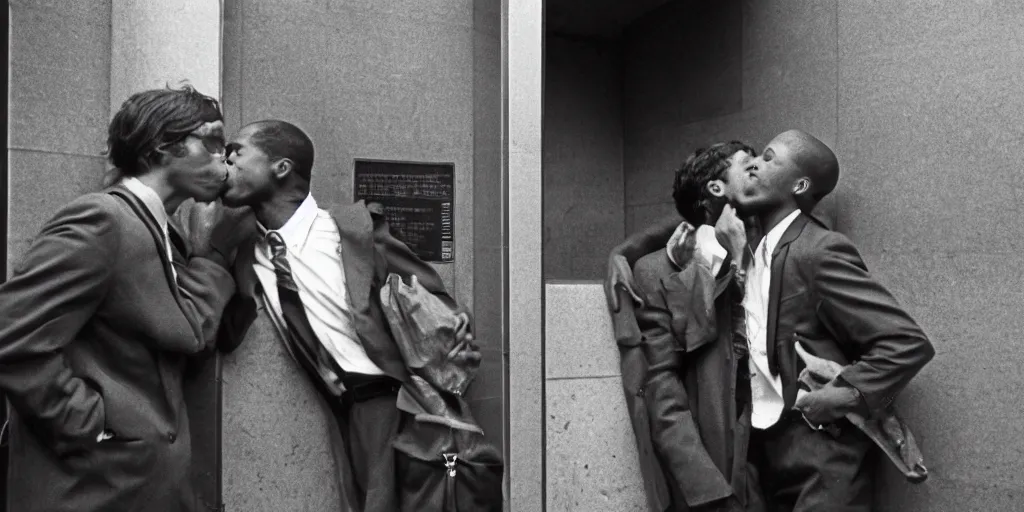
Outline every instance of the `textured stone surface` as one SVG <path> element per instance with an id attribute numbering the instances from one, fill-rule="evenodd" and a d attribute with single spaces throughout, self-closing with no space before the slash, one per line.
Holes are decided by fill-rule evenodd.
<path id="1" fill-rule="evenodd" d="M 146 2 L 114 0 L 111 7 L 110 80 L 110 104 L 112 113 L 133 93 L 142 90 L 175 86 L 186 80 L 202 93 L 219 98 L 221 86 L 221 2 L 194 2 L 186 0 L 166 0 L 159 2 Z"/>
<path id="2" fill-rule="evenodd" d="M 55 215 L 57 210 L 82 193 L 98 190 L 105 163 L 103 157 L 71 155 L 45 151 L 10 150 L 8 154 L 10 198 L 8 218 L 8 268 L 21 259 L 30 242 L 38 233 L 43 224 Z"/>
<path id="3" fill-rule="evenodd" d="M 307 1 L 288 6 L 257 3 L 226 5 L 225 59 L 238 59 L 238 65 L 229 62 L 225 80 L 226 107 L 240 110 L 229 130 L 265 118 L 280 118 L 294 122 L 309 134 L 317 148 L 312 190 L 323 205 L 352 202 L 352 184 L 355 158 L 455 163 L 455 263 L 434 265 L 448 286 L 452 288 L 459 301 L 470 306 L 473 300 L 473 92 L 474 88 L 473 5 L 467 1 L 446 0 L 412 6 L 396 2 L 339 2 Z"/>
<path id="4" fill-rule="evenodd" d="M 51 0 L 43 2 L 14 1 L 10 3 L 10 45 L 8 173 L 9 186 L 7 240 L 9 269 L 20 259 L 44 222 L 53 216 L 56 210 L 81 193 L 99 188 L 105 163 L 101 153 L 105 148 L 106 126 L 109 114 L 110 54 L 110 1 L 89 5 L 69 0 Z"/>
<path id="5" fill-rule="evenodd" d="M 616 377 L 549 380 L 547 386 L 547 511 L 574 512 L 606 511 L 627 512 L 645 512 L 647 508 L 632 429 L 626 410 L 620 379 Z"/>
<path id="6" fill-rule="evenodd" d="M 223 501 L 230 510 L 243 510 L 256 512 L 299 511 L 317 512 L 337 509 L 338 493 L 334 461 L 331 454 L 327 429 L 331 425 L 307 376 L 291 358 L 275 335 L 269 319 L 262 310 L 242 344 L 234 352 L 223 357 L 223 414 L 222 419 Z"/>
<path id="7" fill-rule="evenodd" d="M 939 352 L 901 402 L 920 434 L 931 477 L 925 486 L 909 486 L 887 468 L 878 494 L 879 511 L 977 510 L 1017 510 L 1024 488 L 1020 475 L 1024 467 L 1024 433 L 1017 412 L 1022 409 L 1019 336 L 1022 330 L 1021 253 L 1020 201 L 1024 194 L 1020 183 L 1018 115 L 1024 104 L 1016 90 L 1024 77 L 1019 20 L 1024 13 L 1024 5 L 1003 1 L 945 4 L 937 10 L 931 2 L 839 3 L 839 153 L 845 166 L 838 211 L 839 226 L 857 242 L 870 266 L 918 319 Z"/>
<path id="8" fill-rule="evenodd" d="M 1019 202 L 1024 195 L 1019 182 L 1017 114 L 1024 106 L 1014 84 L 1024 80 L 1018 21 L 1024 8 L 1008 0 L 959 4 L 927 2 L 745 2 L 743 9 L 743 110 L 685 125 L 654 118 L 626 136 L 627 231 L 636 231 L 658 216 L 667 165 L 678 163 L 695 145 L 738 136 L 761 146 L 774 134 L 789 127 L 805 128 L 832 146 L 839 157 L 843 173 L 837 192 L 817 209 L 826 221 L 851 236 L 879 281 L 888 286 L 931 337 L 939 353 L 899 400 L 901 409 L 914 428 L 932 476 L 924 486 L 909 485 L 887 465 L 880 466 L 877 508 L 882 511 L 1016 510 L 1024 486 L 1020 481 L 1022 432 L 1013 416 L 1021 407 L 1018 339 L 1021 325 Z"/>
<path id="9" fill-rule="evenodd" d="M 546 287 L 546 439 L 547 511 L 646 511 L 646 506 L 633 431 L 626 409 L 619 369 L 619 360 L 601 284 L 596 282 L 548 283 Z"/>
<path id="10" fill-rule="evenodd" d="M 548 281 L 545 286 L 546 318 L 545 345 L 546 379 L 594 377 L 607 377 L 619 375 L 619 354 L 614 341 L 611 321 L 608 312 L 602 284 L 598 282 L 568 282 Z"/>
<path id="11" fill-rule="evenodd" d="M 105 148 L 107 123 L 109 116 L 111 21 L 111 1 L 107 0 L 87 4 L 70 0 L 51 0 L 42 2 L 15 0 L 10 3 L 10 89 L 8 117 L 9 147 L 92 156 L 99 156 Z"/>
<path id="12" fill-rule="evenodd" d="M 507 302 L 505 314 L 508 340 L 508 438 L 507 479 L 509 487 L 508 508 L 509 512 L 532 512 L 543 509 L 544 428 L 543 379 L 544 355 L 543 350 L 542 207 L 543 31 L 543 0 L 510 0 L 503 8 L 506 18 L 503 30 L 505 97 L 505 154 L 507 168 L 503 183 L 507 188 L 505 229 L 507 244 Z"/>
<path id="13" fill-rule="evenodd" d="M 505 363 L 502 329 L 503 300 L 502 251 L 502 175 L 501 20 L 501 0 L 474 0 L 473 63 L 473 239 L 473 266 L 469 271 L 473 281 L 474 332 L 477 342 L 483 348 L 482 379 L 467 392 L 474 415 L 491 441 L 501 443 L 505 436 L 504 396 L 502 385 Z"/>
<path id="14" fill-rule="evenodd" d="M 546 38 L 546 58 L 544 126 L 544 279 L 598 279 L 604 274 L 607 252 L 623 238 L 623 207 L 621 74 L 617 48 L 607 43 L 550 36 Z"/>

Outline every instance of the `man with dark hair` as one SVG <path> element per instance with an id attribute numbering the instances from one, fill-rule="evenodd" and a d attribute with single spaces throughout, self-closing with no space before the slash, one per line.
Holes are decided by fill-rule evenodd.
<path id="1" fill-rule="evenodd" d="M 191 511 L 198 507 L 190 482 L 191 442 L 182 382 L 186 357 L 211 350 L 224 306 L 235 289 L 224 254 L 230 253 L 235 217 L 224 217 L 217 206 L 199 205 L 190 214 L 191 248 L 170 219 L 184 200 L 215 201 L 225 184 L 223 127 L 218 102 L 188 87 L 178 90 L 162 89 L 137 93 L 125 101 L 109 125 L 109 158 L 115 169 L 105 190 L 78 197 L 46 222 L 9 280 L 0 287 L 0 388 L 10 401 L 10 466 L 7 499 L 10 512 Z"/>
<path id="2" fill-rule="evenodd" d="M 934 355 L 934 348 L 920 328 L 887 290 L 872 277 L 855 247 L 845 236 L 830 230 L 807 212 L 834 190 L 839 178 L 839 162 L 829 147 L 804 131 L 790 130 L 777 136 L 737 179 L 731 201 L 739 212 L 750 216 L 764 233 L 746 264 L 747 276 L 743 290 L 744 328 L 750 349 L 751 437 L 749 460 L 758 470 L 769 511 L 866 511 L 872 508 L 872 443 L 876 443 L 895 459 L 912 457 L 916 451 L 910 438 L 881 431 L 874 441 L 848 419 L 853 416 L 882 422 L 893 420 L 891 404 L 906 385 Z M 619 309 L 630 310 L 633 306 L 626 292 L 630 280 L 614 261 L 645 250 L 658 239 L 664 239 L 664 225 L 627 239 L 612 255 L 607 289 L 617 294 Z M 808 390 L 799 377 L 806 366 L 801 352 L 845 367 L 838 376 L 818 389 Z"/>
<path id="3" fill-rule="evenodd" d="M 311 170 L 314 159 L 313 142 L 297 127 L 284 121 L 272 120 L 248 124 L 228 143 L 228 186 L 222 198 L 227 206 L 251 206 L 258 224 L 259 238 L 240 247 L 235 264 L 238 295 L 224 313 L 224 337 L 239 342 L 257 315 L 257 301 L 261 301 L 287 350 L 306 372 L 330 409 L 328 416 L 336 421 L 341 443 L 332 443 L 342 491 L 349 507 L 358 511 L 397 511 L 399 507 L 393 441 L 402 420 L 395 401 L 400 385 L 409 379 L 405 364 L 382 311 L 379 292 L 389 273 L 396 273 L 406 280 L 414 275 L 425 289 L 454 306 L 437 273 L 390 233 L 379 205 L 355 204 L 321 210 L 310 192 Z M 455 338 L 468 349 L 453 355 L 457 358 L 479 359 L 479 353 L 472 344 L 468 314 L 462 312 L 463 320 Z"/>
<path id="4" fill-rule="evenodd" d="M 661 471 L 645 478 L 664 481 L 667 497 L 649 497 L 658 510 L 742 511 L 763 509 L 755 475 L 750 475 L 746 455 L 750 418 L 749 381 L 746 377 L 746 344 L 742 334 L 742 311 L 739 307 L 744 275 L 742 264 L 747 245 L 743 225 L 727 202 L 735 195 L 754 151 L 741 142 L 719 143 L 693 153 L 675 174 L 673 192 L 677 212 L 684 218 L 666 247 L 640 258 L 633 270 L 643 304 L 634 314 L 646 366 L 629 369 L 644 374 L 640 380 L 650 430 L 636 429 L 638 441 L 648 435 Z M 614 320 L 619 325 L 633 320 L 618 314 Z"/>

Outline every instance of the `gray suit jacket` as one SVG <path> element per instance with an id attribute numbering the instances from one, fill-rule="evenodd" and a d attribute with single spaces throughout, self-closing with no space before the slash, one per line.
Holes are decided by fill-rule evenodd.
<path id="1" fill-rule="evenodd" d="M 228 271 L 212 261 L 180 253 L 179 286 L 174 284 L 160 229 L 140 201 L 121 186 L 83 196 L 64 207 L 44 226 L 8 282 L 0 286 L 0 387 L 11 403 L 10 471 L 7 501 L 10 512 L 169 511 L 191 510 L 195 501 L 189 481 L 191 450 L 189 423 L 183 398 L 182 375 L 186 356 L 211 350 L 221 313 L 235 286 Z M 115 437 L 98 443 L 97 437 L 107 429 Z"/>

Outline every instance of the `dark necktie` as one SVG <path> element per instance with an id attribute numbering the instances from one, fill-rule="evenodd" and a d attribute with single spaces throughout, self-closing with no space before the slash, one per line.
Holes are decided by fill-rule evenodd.
<path id="1" fill-rule="evenodd" d="M 340 396 L 342 391 L 338 384 L 344 380 L 345 372 L 327 351 L 313 331 L 300 298 L 297 286 L 293 278 L 287 255 L 287 248 L 281 235 L 276 232 L 269 232 L 266 237 L 271 253 L 277 279 L 277 288 L 282 314 L 291 334 L 286 339 L 302 366 L 323 384 L 332 395 Z"/>

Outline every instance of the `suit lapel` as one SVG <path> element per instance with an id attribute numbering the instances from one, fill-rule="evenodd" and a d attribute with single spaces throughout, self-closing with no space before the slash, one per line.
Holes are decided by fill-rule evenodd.
<path id="1" fill-rule="evenodd" d="M 355 204 L 333 208 L 331 214 L 338 227 L 341 241 L 342 263 L 346 281 L 346 287 L 354 313 L 364 318 L 370 315 L 369 309 L 371 286 L 375 275 L 374 262 L 374 252 L 372 222 L 362 201 Z"/>
<path id="2" fill-rule="evenodd" d="M 144 204 L 126 188 L 120 185 L 109 188 L 108 193 L 122 198 L 132 209 L 136 215 L 143 223 L 151 234 L 158 254 L 163 264 L 167 281 L 173 295 L 180 305 L 180 296 L 172 268 L 172 263 L 168 258 L 163 231 Z"/>
<path id="3" fill-rule="evenodd" d="M 808 221 L 807 216 L 801 213 L 790 225 L 783 234 L 773 251 L 772 258 L 766 335 L 769 369 L 773 376 L 779 374 L 777 335 L 779 302 L 781 298 L 786 260 L 788 256 L 789 245 L 798 238 Z"/>

